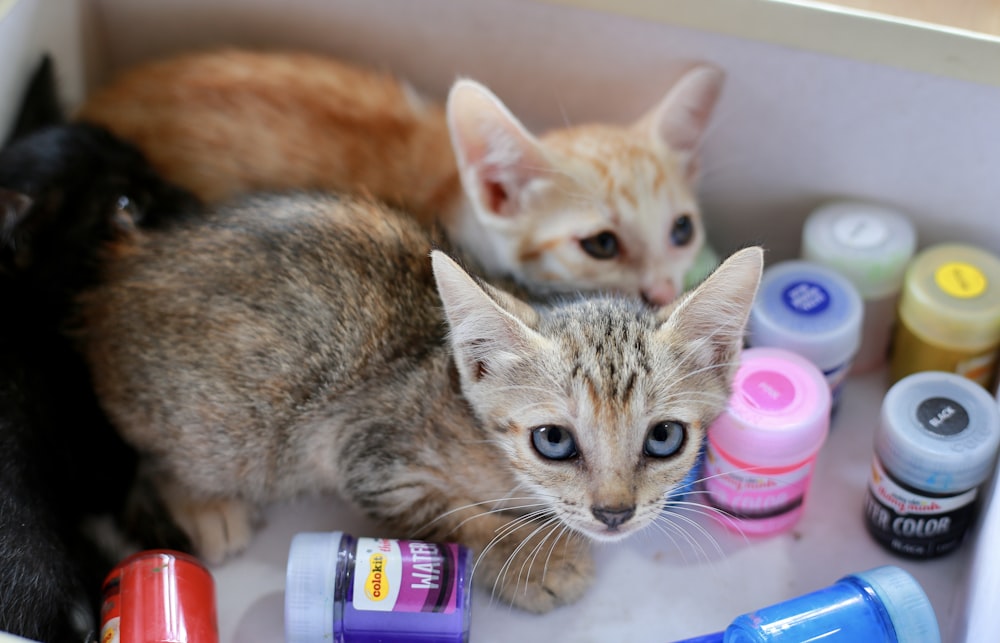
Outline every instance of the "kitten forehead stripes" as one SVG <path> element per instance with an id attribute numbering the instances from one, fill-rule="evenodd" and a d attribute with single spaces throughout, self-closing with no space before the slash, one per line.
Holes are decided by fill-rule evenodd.
<path id="1" fill-rule="evenodd" d="M 618 403 L 628 403 L 640 376 L 647 375 L 653 372 L 653 360 L 648 343 L 648 334 L 658 326 L 651 313 L 642 309 L 638 303 L 623 299 L 592 300 L 581 305 L 588 306 L 587 323 L 581 323 L 581 316 L 558 315 L 551 320 L 565 339 L 566 350 L 570 353 L 573 365 L 572 377 L 583 381 L 595 397 L 600 399 L 608 395 Z"/>

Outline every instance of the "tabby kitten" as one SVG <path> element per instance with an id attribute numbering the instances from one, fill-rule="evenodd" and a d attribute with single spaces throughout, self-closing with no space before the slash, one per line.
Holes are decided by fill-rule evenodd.
<path id="1" fill-rule="evenodd" d="M 723 74 L 714 67 L 699 64 L 688 71 L 650 112 L 629 127 L 595 124 L 555 130 L 539 138 L 534 137 L 487 88 L 471 80 L 460 80 L 451 88 L 446 107 L 424 101 L 407 85 L 390 76 L 314 54 L 225 50 L 182 55 L 132 68 L 86 101 L 78 118 L 99 123 L 138 145 L 162 174 L 211 202 L 259 189 L 316 188 L 375 196 L 416 214 L 426 225 L 439 220 L 453 241 L 468 252 L 493 276 L 510 276 L 538 295 L 603 289 L 641 296 L 656 304 L 668 303 L 683 289 L 683 278 L 706 239 L 694 188 L 697 149 L 721 89 Z"/>
<path id="2" fill-rule="evenodd" d="M 338 492 L 394 535 L 461 541 L 481 554 L 475 577 L 496 585 L 497 595 L 525 609 L 542 612 L 580 597 L 593 574 L 589 554 L 575 540 L 616 540 L 650 525 L 662 511 L 666 495 L 691 469 L 708 424 L 724 406 L 761 269 L 761 250 L 749 248 L 733 256 L 693 293 L 655 312 L 637 298 L 614 296 L 572 299 L 538 308 L 472 278 L 441 250 L 427 256 L 438 241 L 412 219 L 367 199 L 295 194 L 250 197 L 168 230 L 143 232 L 111 251 L 102 282 L 81 297 L 81 338 L 102 404 L 125 438 L 143 453 L 146 473 L 202 557 L 216 562 L 243 548 L 251 538 L 254 516 L 262 505 L 308 492 Z"/>
<path id="3" fill-rule="evenodd" d="M 0 151 L 0 295 L 4 308 L 0 318 L 0 630 L 48 643 L 80 643 L 97 628 L 100 584 L 115 560 L 94 543 L 83 523 L 89 518 L 120 512 L 137 461 L 136 454 L 117 436 L 96 402 L 85 363 L 63 333 L 76 293 L 96 280 L 101 245 L 140 226 L 156 226 L 180 208 L 188 207 L 194 198 L 161 182 L 136 150 L 101 128 L 80 124 L 62 124 L 51 62 L 46 58 L 34 76 L 11 141 Z"/>

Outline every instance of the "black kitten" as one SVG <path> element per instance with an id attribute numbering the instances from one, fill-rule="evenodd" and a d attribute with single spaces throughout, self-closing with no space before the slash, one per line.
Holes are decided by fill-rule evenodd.
<path id="1" fill-rule="evenodd" d="M 11 140 L 0 152 L 0 370 L 0 630 L 49 643 L 88 641 L 96 630 L 100 584 L 113 563 L 83 534 L 81 523 L 87 516 L 119 513 L 135 471 L 135 455 L 115 434 L 95 401 L 87 369 L 64 333 L 77 292 L 99 279 L 100 256 L 107 245 L 126 238 L 135 227 L 157 227 L 198 209 L 193 197 L 161 181 L 137 150 L 96 126 L 62 123 L 51 64 L 47 58 L 33 77 Z"/>

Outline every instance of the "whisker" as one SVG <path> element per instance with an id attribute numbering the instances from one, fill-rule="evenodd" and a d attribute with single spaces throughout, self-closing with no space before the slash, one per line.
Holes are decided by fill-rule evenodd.
<path id="1" fill-rule="evenodd" d="M 661 515 L 664 517 L 669 516 L 683 522 L 695 530 L 711 543 L 716 553 L 719 557 L 723 557 L 725 554 L 718 542 L 712 535 L 712 534 L 696 521 L 675 511 L 671 511 Z M 706 561 L 710 560 L 703 547 L 699 547 Z M 688 507 L 681 507 L 678 509 L 684 509 L 690 511 L 694 511 Z M 700 512 L 696 512 L 700 516 Z"/>

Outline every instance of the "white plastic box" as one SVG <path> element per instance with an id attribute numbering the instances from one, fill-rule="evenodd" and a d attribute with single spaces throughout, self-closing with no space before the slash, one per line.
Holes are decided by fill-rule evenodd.
<path id="1" fill-rule="evenodd" d="M 870 199 L 908 212 L 917 223 L 920 247 L 946 240 L 970 241 L 1000 254 L 1000 40 L 789 3 L 764 0 L 546 0 L 161 0 L 0 0 L 0 131 L 5 131 L 27 78 L 43 50 L 55 52 L 67 104 L 71 106 L 112 71 L 147 58 L 188 48 L 224 44 L 317 49 L 397 72 L 429 95 L 442 97 L 456 75 L 472 76 L 491 86 L 532 129 L 596 119 L 630 121 L 658 99 L 689 60 L 710 60 L 728 72 L 727 85 L 704 147 L 702 194 L 711 241 L 723 253 L 750 243 L 763 243 L 770 262 L 797 256 L 801 224 L 814 206 L 831 197 Z M 946 642 L 987 643 L 1000 638 L 1000 556 L 993 551 L 1000 528 L 1000 505 L 985 513 L 989 534 L 946 558 L 918 563 L 897 559 L 877 547 L 863 530 L 862 505 L 885 374 L 875 373 L 849 381 L 801 523 L 788 535 L 746 541 L 701 518 L 671 539 L 654 530 L 623 543 L 598 548 L 598 583 L 580 603 L 541 617 L 520 613 L 477 593 L 472 623 L 472 641 L 620 641 L 662 643 L 722 629 L 735 615 L 825 586 L 846 574 L 884 564 L 900 564 L 921 582 L 935 606 Z M 291 537 L 299 531 L 340 529 L 360 535 L 377 535 L 376 529 L 334 497 L 273 507 L 264 530 L 245 554 L 215 569 L 223 643 L 281 642 L 285 561 Z"/>

